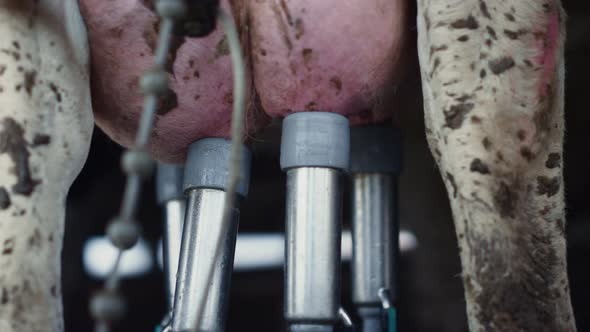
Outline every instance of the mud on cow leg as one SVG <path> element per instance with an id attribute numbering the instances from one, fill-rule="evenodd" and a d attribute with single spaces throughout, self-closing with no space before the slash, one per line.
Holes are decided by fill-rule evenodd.
<path id="1" fill-rule="evenodd" d="M 419 48 L 427 133 L 430 147 L 437 161 L 450 198 L 460 251 L 470 331 L 575 331 L 566 272 L 565 226 L 562 169 L 564 67 L 563 52 L 565 16 L 558 0 L 488 1 L 484 0 L 450 1 L 420 0 L 418 16 Z"/>
<path id="2" fill-rule="evenodd" d="M 41 331 L 55 332 L 63 330 L 60 277 L 60 256 L 62 245 L 65 200 L 68 189 L 84 163 L 89 147 L 92 125 L 88 77 L 88 49 L 85 30 L 75 0 L 0 0 L 0 332 Z"/>

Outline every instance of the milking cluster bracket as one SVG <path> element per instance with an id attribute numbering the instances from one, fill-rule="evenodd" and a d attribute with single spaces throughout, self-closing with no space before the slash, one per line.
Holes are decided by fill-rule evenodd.
<path id="1" fill-rule="evenodd" d="M 165 68 L 174 35 L 205 37 L 220 25 L 226 34 L 233 71 L 233 106 L 231 124 L 231 140 L 220 138 L 201 138 L 190 145 L 184 169 L 160 163 L 156 179 L 158 200 L 166 212 L 163 252 L 169 313 L 156 329 L 163 332 L 224 331 L 227 312 L 229 288 L 236 243 L 239 215 L 238 203 L 248 194 L 251 155 L 243 144 L 246 96 L 245 67 L 237 29 L 231 16 L 220 9 L 219 0 L 157 0 L 155 6 L 161 22 L 153 66 L 144 73 L 140 83 L 145 100 L 134 147 L 122 155 L 122 168 L 128 176 L 120 212 L 107 226 L 107 235 L 118 250 L 117 259 L 103 289 L 92 298 L 89 309 L 96 322 L 95 332 L 108 332 L 111 325 L 125 315 L 125 303 L 118 290 L 120 277 L 118 271 L 123 251 L 132 247 L 138 242 L 140 230 L 135 218 L 143 181 L 152 175 L 155 164 L 146 150 L 159 100 L 168 94 L 168 75 Z M 347 117 L 335 113 L 302 111 L 291 114 L 283 120 L 280 164 L 287 177 L 284 316 L 291 332 L 333 332 L 339 321 L 347 328 L 354 329 L 354 324 L 340 304 L 340 290 L 342 178 L 349 174 L 353 190 L 353 303 L 362 321 L 363 331 L 396 330 L 396 279 L 398 248 L 397 205 L 397 176 L 401 168 L 400 134 L 391 128 L 361 127 L 351 128 Z"/>
<path id="2" fill-rule="evenodd" d="M 90 300 L 90 311 L 96 323 L 95 332 L 108 332 L 112 323 L 122 318 L 125 313 L 125 303 L 118 291 L 119 285 L 118 271 L 123 251 L 132 248 L 138 241 L 140 230 L 135 218 L 143 181 L 153 175 L 154 163 L 146 149 L 153 126 L 154 118 L 159 99 L 168 92 L 168 78 L 165 67 L 173 35 L 183 35 L 193 37 L 205 37 L 215 29 L 218 16 L 226 30 L 233 28 L 233 34 L 238 35 L 230 17 L 219 10 L 219 0 L 155 0 L 156 10 L 161 19 L 160 29 L 153 67 L 145 72 L 140 82 L 141 91 L 144 95 L 144 105 L 133 149 L 126 151 L 122 157 L 122 167 L 127 176 L 126 185 L 119 215 L 112 219 L 107 228 L 106 232 L 111 241 L 118 249 L 117 259 L 113 268 L 107 279 L 103 290 L 99 292 Z M 242 119 L 244 114 L 235 114 L 242 110 L 243 98 L 234 98 L 234 116 L 232 123 L 232 132 L 233 142 L 238 142 L 238 147 L 232 147 L 230 155 L 229 179 L 227 193 L 235 193 L 237 180 L 230 181 L 239 177 L 235 174 L 240 164 Z M 232 210 L 233 199 L 231 194 L 225 200 L 224 211 Z M 232 63 L 240 62 L 241 54 L 238 50 L 238 54 L 232 54 Z M 243 77 L 243 73 L 235 73 L 234 77 Z M 239 89 L 241 84 L 235 84 Z M 235 47 L 229 51 L 235 51 Z"/>

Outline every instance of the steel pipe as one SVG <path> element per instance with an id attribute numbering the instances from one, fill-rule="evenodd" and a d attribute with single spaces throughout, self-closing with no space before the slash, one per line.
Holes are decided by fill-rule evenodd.
<path id="1" fill-rule="evenodd" d="M 162 206 L 164 213 L 162 247 L 165 283 L 169 311 L 172 310 L 178 265 L 182 234 L 182 228 L 184 220 L 185 206 L 185 201 L 183 193 L 183 168 L 175 165 L 167 164 L 159 164 L 156 174 L 156 197 L 158 204 Z"/>
<path id="2" fill-rule="evenodd" d="M 227 196 L 225 190 L 228 178 L 231 141 L 219 138 L 208 138 L 197 141 L 190 146 L 185 170 L 184 185 L 187 203 L 176 288 L 171 331 L 176 332 L 192 331 L 196 325 L 198 331 L 211 331 L 220 332 L 224 331 L 229 299 L 229 292 L 235 249 L 239 218 L 238 204 L 235 205 L 233 217 L 225 230 L 225 234 L 221 234 L 224 230 L 222 223 L 224 203 Z M 236 193 L 240 199 L 246 198 L 248 189 L 250 162 L 249 152 L 244 148 L 240 170 L 240 181 Z M 210 283 L 206 282 L 207 276 L 205 266 L 214 266 L 213 276 Z M 214 256 L 218 238 L 222 239 L 220 257 Z M 197 322 L 197 314 L 201 312 L 200 321 Z M 200 301 L 206 295 L 206 301 Z M 199 308 L 203 303 L 204 307 Z"/>
<path id="3" fill-rule="evenodd" d="M 362 332 L 379 332 L 383 331 L 381 302 L 379 291 L 386 288 L 394 297 L 393 302 L 397 301 L 397 280 L 399 253 L 399 224 L 397 219 L 398 183 L 398 176 L 401 170 L 401 134 L 397 129 L 385 127 L 368 126 L 364 127 L 356 127 L 351 130 L 351 168 L 352 190 L 352 231 L 353 247 L 352 270 L 352 299 L 362 320 Z"/>
<path id="4" fill-rule="evenodd" d="M 340 307 L 341 213 L 342 196 L 341 173 L 348 169 L 349 143 L 348 119 L 334 113 L 312 112 L 290 114 L 284 121 L 281 145 L 281 167 L 287 174 L 285 292 L 284 315 L 292 332 L 331 332 L 338 318 L 338 311 Z"/>

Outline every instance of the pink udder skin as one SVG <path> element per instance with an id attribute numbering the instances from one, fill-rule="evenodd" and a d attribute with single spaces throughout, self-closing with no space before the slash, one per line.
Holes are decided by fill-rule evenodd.
<path id="1" fill-rule="evenodd" d="M 319 0 L 253 0 L 248 2 L 251 17 L 250 21 L 254 82 L 264 110 L 272 117 L 285 116 L 293 112 L 314 111 L 335 112 L 349 117 L 352 124 L 379 122 L 392 116 L 392 107 L 385 102 L 385 96 L 391 95 L 400 78 L 395 76 L 399 71 L 406 32 L 406 5 L 404 0 L 365 0 L 361 1 Z"/>
<path id="2" fill-rule="evenodd" d="M 405 0 L 375 0 L 353 1 L 331 0 L 231 0 L 231 9 L 228 0 L 222 0 L 222 8 L 233 13 L 241 32 L 244 54 L 252 75 L 247 78 L 251 97 L 258 94 L 261 107 L 254 107 L 255 98 L 250 98 L 246 124 L 248 136 L 268 123 L 269 117 L 282 117 L 297 111 L 316 111 L 335 112 L 347 116 L 353 124 L 379 122 L 392 117 L 393 109 L 389 101 L 401 77 L 400 70 L 404 40 L 407 36 L 406 7 Z M 92 58 L 92 82 L 93 105 L 97 125 L 115 141 L 127 147 L 132 146 L 142 110 L 143 98 L 139 90 L 139 77 L 152 66 L 158 31 L 157 16 L 148 6 L 151 0 L 79 0 L 87 24 Z M 187 38 L 176 51 L 169 83 L 176 96 L 176 102 L 168 103 L 169 112 L 156 115 L 154 131 L 148 147 L 151 154 L 160 161 L 180 163 L 184 160 L 188 145 L 203 137 L 229 137 L 231 124 L 233 80 L 230 59 L 220 26 L 207 38 L 195 39 Z"/>
<path id="3" fill-rule="evenodd" d="M 92 83 L 93 105 L 97 125 L 116 142 L 128 147 L 133 145 L 137 127 L 142 110 L 143 98 L 139 88 L 139 78 L 143 72 L 153 66 L 153 55 L 157 42 L 157 16 L 144 4 L 152 1 L 126 0 L 115 1 L 95 0 L 80 0 L 81 10 L 88 28 L 92 59 Z M 173 66 L 173 72 L 169 77 L 171 89 L 176 93 L 176 106 L 166 113 L 156 116 L 154 131 L 148 147 L 151 154 L 160 161 L 180 163 L 184 160 L 188 145 L 203 137 L 229 137 L 233 99 L 232 94 L 233 87 L 231 63 L 226 44 L 222 42 L 224 35 L 219 24 L 217 30 L 205 39 L 187 38 L 177 51 Z M 267 117 L 250 106 L 246 121 L 247 133 L 251 134 L 267 123 Z M 230 11 L 227 1 L 223 1 L 222 6 L 226 11 Z M 251 91 L 252 84 L 250 75 L 247 80 Z M 243 44 L 248 45 L 247 39 Z"/>
<path id="4" fill-rule="evenodd" d="M 537 48 L 543 50 L 536 61 L 543 66 L 543 72 L 541 80 L 539 84 L 539 94 L 544 97 L 546 97 L 548 93 L 547 85 L 552 78 L 551 76 L 555 71 L 558 44 L 560 32 L 560 28 L 559 17 L 560 13 L 556 10 L 550 14 L 545 38 L 537 41 Z"/>

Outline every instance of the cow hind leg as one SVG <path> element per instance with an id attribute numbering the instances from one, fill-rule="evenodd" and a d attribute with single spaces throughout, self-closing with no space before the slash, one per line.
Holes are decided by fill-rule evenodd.
<path id="1" fill-rule="evenodd" d="M 564 232 L 564 195 L 562 178 L 564 65 L 563 61 L 564 25 L 565 16 L 558 0 L 539 1 L 535 0 L 494 1 L 486 0 L 418 0 L 419 54 L 424 97 L 425 119 L 429 144 L 443 177 L 451 204 L 462 264 L 467 311 L 471 331 L 575 331 L 566 270 L 566 250 Z"/>
<path id="2" fill-rule="evenodd" d="M 69 187 L 85 161 L 88 152 L 93 123 L 90 102 L 88 74 L 88 49 L 85 29 L 75 0 L 0 0 L 0 331 L 7 332 L 36 331 L 59 332 L 63 330 L 60 277 L 60 258 L 66 197 Z"/>

